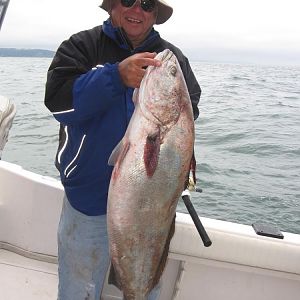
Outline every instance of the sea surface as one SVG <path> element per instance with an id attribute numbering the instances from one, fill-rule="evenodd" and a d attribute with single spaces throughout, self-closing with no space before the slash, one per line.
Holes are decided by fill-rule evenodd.
<path id="1" fill-rule="evenodd" d="M 198 187 L 203 189 L 203 193 L 193 193 L 193 202 L 199 215 L 224 220 L 251 225 L 255 222 L 269 223 L 282 230 L 300 234 L 300 68 L 287 66 L 245 65 L 198 62 L 190 62 L 202 89 L 200 105 L 200 116 L 196 123 L 196 150 Z M 2 159 L 11 162 L 22 165 L 25 169 L 44 175 L 58 178 L 58 173 L 54 166 L 54 159 L 58 142 L 58 124 L 43 104 L 47 69 L 52 59 L 44 58 L 0 58 L 0 94 L 9 97 L 17 107 L 17 112 Z M 181 200 L 177 210 L 187 212 Z"/>

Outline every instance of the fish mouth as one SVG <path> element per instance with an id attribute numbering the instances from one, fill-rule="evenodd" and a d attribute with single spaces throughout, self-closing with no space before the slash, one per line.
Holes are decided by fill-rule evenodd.
<path id="1" fill-rule="evenodd" d="M 166 62 L 172 58 L 174 54 L 171 50 L 167 49 L 165 49 L 165 50 L 159 53 L 155 58 L 156 59 L 162 62 L 162 63 Z"/>

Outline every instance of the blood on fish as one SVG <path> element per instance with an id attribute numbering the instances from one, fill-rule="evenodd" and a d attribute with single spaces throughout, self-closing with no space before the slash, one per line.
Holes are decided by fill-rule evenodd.
<path id="1" fill-rule="evenodd" d="M 152 135 L 148 135 L 146 139 L 146 142 L 144 148 L 144 161 L 147 177 L 152 177 L 156 169 L 158 162 L 159 155 L 160 149 L 160 137 L 159 132 L 158 134 Z"/>

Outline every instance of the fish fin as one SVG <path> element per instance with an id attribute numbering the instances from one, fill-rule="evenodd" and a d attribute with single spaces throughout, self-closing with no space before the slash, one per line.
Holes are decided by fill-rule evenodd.
<path id="1" fill-rule="evenodd" d="M 119 289 L 121 290 L 121 286 L 120 279 L 118 277 L 117 272 L 116 272 L 114 267 L 112 263 L 110 265 L 108 280 L 108 283 L 115 286 Z"/>
<path id="2" fill-rule="evenodd" d="M 195 187 L 197 178 L 196 177 L 196 161 L 194 151 L 193 152 L 192 157 L 190 163 L 190 168 L 187 173 L 186 178 L 184 185 L 184 190 L 187 189 L 194 187 Z M 192 180 L 193 184 L 191 184 L 190 179 L 190 172 L 192 172 Z"/>
<path id="3" fill-rule="evenodd" d="M 191 169 L 194 182 L 196 184 L 197 179 L 196 178 L 196 162 L 195 153 L 193 150 L 193 154 L 191 160 L 191 164 L 190 169 Z"/>
<path id="4" fill-rule="evenodd" d="M 144 162 L 146 170 L 147 175 L 148 177 L 152 177 L 156 169 L 158 163 L 160 148 L 160 132 L 158 131 L 157 133 L 153 134 L 147 136 L 146 141 L 144 148 L 144 153 L 143 158 L 144 156 Z"/>
<path id="5" fill-rule="evenodd" d="M 114 166 L 117 162 L 119 159 L 119 164 L 121 163 L 129 149 L 129 142 L 126 142 L 124 138 L 117 144 L 117 145 L 112 152 L 109 158 L 108 163 L 109 166 Z"/>
<path id="6" fill-rule="evenodd" d="M 156 273 L 155 277 L 154 277 L 152 285 L 151 290 L 157 285 L 160 279 L 165 268 L 168 256 L 170 242 L 175 232 L 175 222 L 176 214 L 175 214 L 172 222 L 170 227 L 169 234 L 167 238 L 162 256 L 159 264 Z"/>

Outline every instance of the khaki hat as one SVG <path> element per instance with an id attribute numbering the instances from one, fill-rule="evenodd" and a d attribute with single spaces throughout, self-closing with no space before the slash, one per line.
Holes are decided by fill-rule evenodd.
<path id="1" fill-rule="evenodd" d="M 164 1 L 162 0 L 156 0 L 158 7 L 158 13 L 156 21 L 156 24 L 161 24 L 167 21 L 171 16 L 173 12 L 173 8 Z M 101 5 L 99 6 L 103 9 L 109 13 L 110 13 L 111 3 L 111 1 L 116 1 L 114 0 L 103 0 Z"/>

